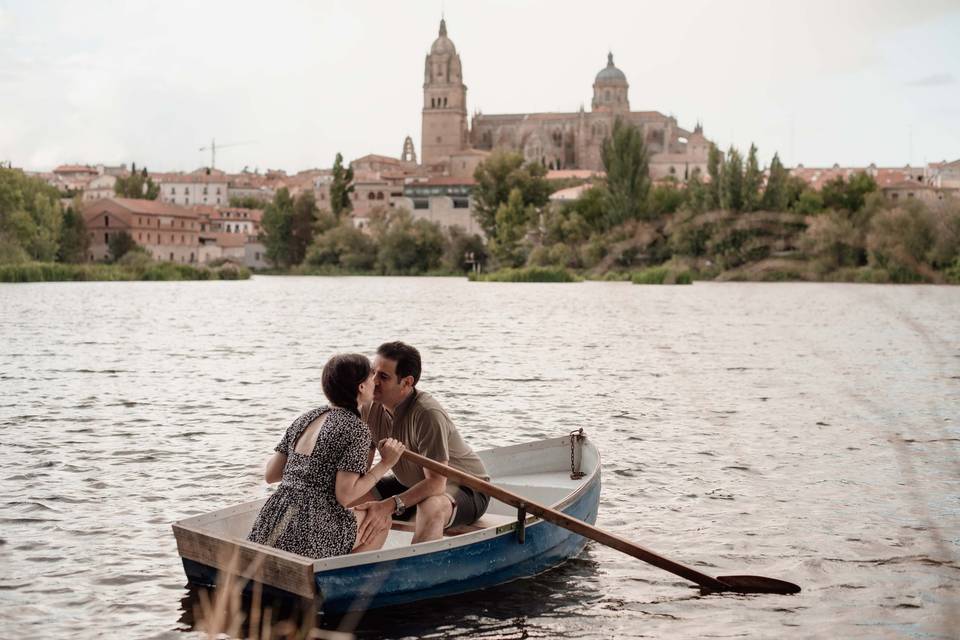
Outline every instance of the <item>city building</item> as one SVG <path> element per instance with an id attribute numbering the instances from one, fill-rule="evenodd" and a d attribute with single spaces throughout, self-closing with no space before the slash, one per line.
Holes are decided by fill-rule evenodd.
<path id="1" fill-rule="evenodd" d="M 950 162 L 945 161 L 937 163 L 928 163 L 925 173 L 925 181 L 932 186 L 940 188 L 960 189 L 960 159 Z"/>
<path id="2" fill-rule="evenodd" d="M 200 169 L 188 174 L 171 173 L 161 174 L 152 174 L 153 180 L 159 184 L 160 188 L 159 200 L 184 206 L 199 205 L 228 205 L 228 177 L 223 171 L 212 169 Z"/>
<path id="3" fill-rule="evenodd" d="M 527 161 L 539 162 L 550 169 L 602 169 L 601 149 L 603 140 L 610 135 L 617 118 L 641 128 L 650 156 L 649 162 L 651 177 L 657 179 L 670 176 L 684 181 L 696 168 L 705 173 L 710 142 L 704 137 L 702 125 L 698 123 L 692 131 L 681 128 L 675 118 L 656 111 L 631 111 L 628 94 L 629 86 L 625 74 L 615 66 L 612 53 L 608 54 L 607 64 L 594 78 L 591 109 L 564 113 L 475 114 L 468 127 L 466 88 L 461 59 L 448 35 L 445 20 L 441 20 L 439 34 L 426 55 L 423 90 L 421 163 L 432 174 L 472 176 L 472 170 L 484 157 L 476 153 L 502 148 L 522 153 Z"/>
<path id="4" fill-rule="evenodd" d="M 105 198 L 113 197 L 116 193 L 115 188 L 117 180 L 117 175 L 104 173 L 95 177 L 88 182 L 83 190 L 83 194 L 82 198 L 84 202 L 89 202 Z"/>
<path id="5" fill-rule="evenodd" d="M 436 223 L 445 228 L 456 226 L 469 234 L 484 234 L 472 213 L 472 200 L 471 191 L 476 182 L 471 178 L 460 178 L 452 176 L 433 176 L 422 178 L 409 178 L 403 188 L 403 197 L 396 199 L 396 206 L 405 208 L 410 211 L 415 219 L 425 219 Z"/>
<path id="6" fill-rule="evenodd" d="M 109 241 L 116 233 L 127 232 L 139 246 L 147 250 L 155 260 L 188 263 L 199 262 L 199 241 L 200 227 L 197 212 L 184 207 L 160 201 L 111 197 L 98 200 L 86 204 L 83 209 L 83 216 L 90 238 L 89 260 L 106 260 L 109 256 Z"/>

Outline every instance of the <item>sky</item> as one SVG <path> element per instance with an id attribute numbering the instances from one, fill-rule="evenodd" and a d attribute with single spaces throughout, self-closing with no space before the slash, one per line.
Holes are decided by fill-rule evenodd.
<path id="1" fill-rule="evenodd" d="M 62 163 L 136 163 L 156 171 L 187 171 L 210 164 L 209 141 L 218 141 L 217 167 L 230 171 L 330 167 L 337 151 L 349 160 L 371 152 L 399 157 L 405 135 L 411 135 L 419 152 L 424 58 L 436 36 L 442 12 L 461 58 L 470 113 L 570 112 L 590 107 L 592 81 L 611 51 L 628 80 L 631 109 L 671 114 L 688 130 L 702 120 L 706 136 L 724 148 L 757 145 L 763 165 L 777 152 L 787 165 L 899 166 L 960 158 L 960 0 L 729 0 L 645 1 L 392 0 L 151 1 L 0 0 L 0 160 L 31 171 L 49 170 Z"/>

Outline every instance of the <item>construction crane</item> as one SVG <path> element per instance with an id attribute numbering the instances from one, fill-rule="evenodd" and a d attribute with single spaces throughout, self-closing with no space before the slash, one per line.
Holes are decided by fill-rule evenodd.
<path id="1" fill-rule="evenodd" d="M 215 139 L 211 139 L 211 142 L 209 146 L 205 146 L 198 148 L 201 152 L 210 150 L 211 154 L 211 161 L 210 168 L 215 169 L 215 160 L 217 149 L 220 149 L 249 144 L 251 144 L 255 141 L 245 141 L 225 144 L 217 145 Z"/>

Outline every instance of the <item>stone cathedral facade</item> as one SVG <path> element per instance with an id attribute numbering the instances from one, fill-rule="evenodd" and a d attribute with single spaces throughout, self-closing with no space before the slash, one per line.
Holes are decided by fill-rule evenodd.
<path id="1" fill-rule="evenodd" d="M 448 35 L 445 20 L 441 19 L 438 35 L 425 59 L 423 94 L 421 160 L 423 166 L 430 172 L 452 175 L 471 175 L 473 169 L 486 153 L 496 148 L 505 148 L 522 153 L 528 161 L 538 161 L 550 169 L 581 169 L 602 171 L 601 144 L 611 131 L 616 117 L 638 126 L 642 130 L 650 156 L 650 174 L 655 179 L 671 176 L 682 182 L 697 168 L 705 175 L 710 142 L 705 138 L 700 123 L 691 132 L 679 126 L 675 118 L 656 111 L 631 111 L 628 94 L 629 86 L 625 74 L 615 66 L 612 53 L 608 54 L 606 66 L 597 73 L 593 85 L 593 97 L 590 110 L 581 109 L 567 113 L 535 113 L 495 115 L 475 114 L 468 125 L 466 88 L 460 57 Z"/>

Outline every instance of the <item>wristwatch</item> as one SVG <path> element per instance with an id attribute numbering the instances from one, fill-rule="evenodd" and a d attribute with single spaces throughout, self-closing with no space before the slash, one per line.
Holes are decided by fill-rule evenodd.
<path id="1" fill-rule="evenodd" d="M 406 508 L 402 500 L 398 495 L 394 495 L 393 498 L 395 502 L 396 507 L 393 513 L 393 515 L 399 516 L 403 514 Z"/>

